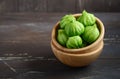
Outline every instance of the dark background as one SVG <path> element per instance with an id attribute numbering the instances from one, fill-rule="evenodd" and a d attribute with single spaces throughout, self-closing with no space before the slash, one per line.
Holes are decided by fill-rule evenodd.
<path id="1" fill-rule="evenodd" d="M 85 9 L 90 12 L 120 12 L 120 0 L 0 0 L 0 13 L 13 13 L 18 12 L 16 13 L 21 12 L 36 12 L 49 13 L 47 12 L 51 13 L 52 11 L 52 13 L 55 12 L 55 13 L 57 12 L 62 13 L 60 12 L 65 13 L 78 13 Z"/>
<path id="2" fill-rule="evenodd" d="M 0 0 L 0 79 L 120 79 L 120 6 L 120 0 Z M 103 51 L 98 59 L 93 63 L 86 67 L 76 68 L 69 67 L 59 62 L 59 61 L 54 55 L 52 51 L 50 46 L 51 36 L 51 31 L 56 22 L 64 15 L 70 13 L 80 13 L 85 9 L 89 12 L 93 12 L 95 15 L 97 17 L 102 21 L 105 27 L 105 29 L 104 46 Z"/>

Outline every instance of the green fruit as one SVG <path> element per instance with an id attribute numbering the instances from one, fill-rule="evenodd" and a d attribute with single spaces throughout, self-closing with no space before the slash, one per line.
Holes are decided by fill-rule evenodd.
<path id="1" fill-rule="evenodd" d="M 60 29 L 58 31 L 57 39 L 59 43 L 63 46 L 66 46 L 67 38 L 66 33 L 65 35 L 64 30 Z"/>
<path id="2" fill-rule="evenodd" d="M 74 21 L 66 25 L 65 30 L 66 35 L 70 37 L 72 36 L 81 35 L 84 31 L 84 25 L 81 23 L 77 21 Z"/>
<path id="3" fill-rule="evenodd" d="M 93 14 L 89 13 L 88 14 L 85 10 L 81 13 L 83 14 L 76 20 L 82 23 L 86 26 L 90 26 L 95 24 L 96 20 L 95 16 Z"/>
<path id="4" fill-rule="evenodd" d="M 80 36 L 72 36 L 74 37 L 69 37 L 67 43 L 66 44 L 67 48 L 73 48 L 71 49 L 80 48 L 82 44 L 82 40 Z"/>
<path id="5" fill-rule="evenodd" d="M 95 23 L 93 26 L 89 26 L 85 27 L 85 30 L 82 36 L 83 39 L 90 44 L 94 42 L 94 40 L 95 42 L 98 37 L 99 37 L 99 33 L 100 34 L 98 29 Z"/>
<path id="6" fill-rule="evenodd" d="M 60 24 L 60 28 L 63 29 L 65 28 L 66 24 L 68 24 L 72 21 L 76 21 L 76 18 L 72 15 L 66 15 L 61 19 Z"/>

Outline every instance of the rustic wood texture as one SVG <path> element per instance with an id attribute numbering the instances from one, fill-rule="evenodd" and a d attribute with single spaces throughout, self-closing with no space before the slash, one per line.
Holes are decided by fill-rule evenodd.
<path id="1" fill-rule="evenodd" d="M 45 12 L 43 13 L 47 12 L 45 13 L 50 12 L 59 12 L 66 13 L 64 12 L 71 13 L 82 12 L 82 10 L 86 9 L 87 11 L 92 12 L 120 12 L 119 3 L 120 5 L 120 0 L 114 0 L 116 1 L 112 0 L 68 0 L 70 1 L 66 0 L 0 0 L 0 13 L 7 13 L 22 12 Z"/>
<path id="2" fill-rule="evenodd" d="M 17 0 L 0 0 L 0 13 L 13 12 L 17 12 L 18 8 L 18 5 Z"/>
<path id="3" fill-rule="evenodd" d="M 70 1 L 66 0 L 48 0 L 48 1 L 47 5 L 48 3 L 47 9 L 48 7 L 48 12 L 75 12 L 76 10 L 76 0 L 68 0 Z"/>
<path id="4" fill-rule="evenodd" d="M 120 79 L 120 74 L 119 76 L 120 70 L 120 13 L 96 13 L 95 15 L 100 18 L 103 22 L 106 30 L 104 39 L 105 45 L 102 53 L 98 60 L 86 67 L 80 68 L 72 68 L 60 63 L 55 57 L 52 52 L 50 46 L 50 37 L 52 28 L 57 21 L 65 14 L 57 13 L 48 13 L 50 14 L 42 13 L 13 13 L 7 13 L 9 14 L 4 14 L 0 15 L 0 78 L 3 79 Z"/>
<path id="5" fill-rule="evenodd" d="M 82 9 L 85 9 L 92 12 L 120 12 L 120 8 L 119 7 L 120 1 L 119 0 L 113 1 L 115 0 L 79 0 L 79 2 L 81 2 L 80 8 L 82 5 Z"/>
<path id="6" fill-rule="evenodd" d="M 45 0 L 18 0 L 19 6 L 18 4 L 19 10 L 19 12 L 47 12 L 47 1 Z"/>

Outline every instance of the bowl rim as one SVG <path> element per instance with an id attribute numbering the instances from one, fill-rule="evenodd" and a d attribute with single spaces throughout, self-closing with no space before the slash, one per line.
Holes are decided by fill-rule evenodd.
<path id="1" fill-rule="evenodd" d="M 91 52 L 87 53 L 76 54 L 72 53 L 67 53 L 63 52 L 61 53 L 61 51 L 60 50 L 56 50 L 60 53 L 63 54 L 63 55 L 72 56 L 80 57 L 81 55 L 81 57 L 84 56 L 88 56 L 92 55 L 96 53 L 98 53 L 98 51 L 102 51 L 102 49 L 104 44 L 103 40 L 100 44 L 101 46 L 97 49 Z M 53 46 L 53 45 L 52 44 L 52 46 Z"/>
<path id="2" fill-rule="evenodd" d="M 52 30 L 51 38 L 51 42 L 53 42 L 58 49 L 64 51 L 73 52 L 84 51 L 84 50 L 92 48 L 94 45 L 98 44 L 98 42 L 99 42 L 103 39 L 105 31 L 105 30 L 104 26 L 102 22 L 99 18 L 95 17 L 96 19 L 97 24 L 99 24 L 99 28 L 100 34 L 97 40 L 91 44 L 85 47 L 76 49 L 70 49 L 62 46 L 57 42 L 56 37 L 56 33 L 55 35 L 56 31 L 56 30 L 59 25 L 60 21 L 57 22 L 54 26 Z M 78 17 L 82 15 L 81 13 L 77 14 L 72 14 L 74 17 Z"/>

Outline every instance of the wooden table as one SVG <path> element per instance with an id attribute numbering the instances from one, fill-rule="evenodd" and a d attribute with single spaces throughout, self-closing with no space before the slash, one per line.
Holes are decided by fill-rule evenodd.
<path id="1" fill-rule="evenodd" d="M 120 79 L 120 13 L 95 13 L 96 16 L 100 18 L 103 22 L 105 26 L 106 31 L 104 41 L 105 43 L 103 51 L 99 58 L 93 63 L 87 67 L 77 68 L 67 67 L 69 66 L 64 65 L 57 60 L 51 50 L 50 44 L 50 40 L 51 30 L 54 25 L 65 13 L 48 13 L 50 14 L 42 13 L 12 13 L 14 14 L 7 13 L 9 14 L 4 14 L 0 15 L 0 79 Z"/>

